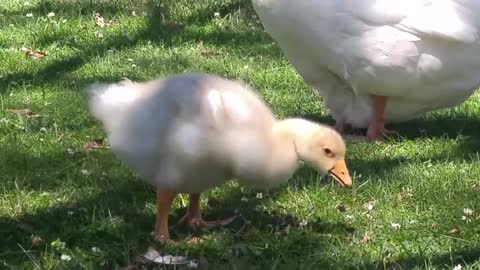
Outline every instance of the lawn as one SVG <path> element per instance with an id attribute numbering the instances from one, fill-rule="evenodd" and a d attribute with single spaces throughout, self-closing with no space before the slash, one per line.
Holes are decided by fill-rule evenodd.
<path id="1" fill-rule="evenodd" d="M 159 1 L 133 0 L 1 0 L 0 9 L 0 269 L 118 269 L 133 264 L 135 255 L 144 254 L 151 245 L 162 253 L 198 259 L 206 269 L 451 269 L 480 269 L 480 95 L 473 96 L 461 106 L 427 115 L 416 120 L 391 126 L 400 132 L 400 136 L 389 138 L 382 144 L 349 142 L 347 162 L 354 178 L 353 189 L 342 189 L 331 178 L 319 176 L 310 168 L 302 168 L 287 185 L 272 190 L 257 190 L 230 182 L 205 194 L 202 201 L 207 218 L 224 217 L 233 211 L 241 215 L 231 225 L 210 230 L 199 230 L 174 225 L 184 213 L 188 196 L 178 196 L 171 212 L 171 234 L 180 244 L 176 246 L 165 246 L 152 240 L 155 212 L 155 193 L 107 149 L 82 150 L 83 145 L 105 136 L 101 127 L 88 112 L 84 88 L 95 80 L 116 81 L 126 77 L 137 81 L 188 71 L 205 71 L 243 80 L 253 85 L 279 117 L 302 117 L 333 124 L 316 93 L 304 83 L 283 56 L 279 48 L 264 31 L 248 0 Z M 196 245 L 187 243 L 195 235 L 204 240 Z"/>

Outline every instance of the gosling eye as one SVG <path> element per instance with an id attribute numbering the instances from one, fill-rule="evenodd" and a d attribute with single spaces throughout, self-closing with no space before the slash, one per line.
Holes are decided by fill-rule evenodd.
<path id="1" fill-rule="evenodd" d="M 323 149 L 326 156 L 332 158 L 334 157 L 334 154 L 331 149 L 327 148 L 325 148 Z"/>

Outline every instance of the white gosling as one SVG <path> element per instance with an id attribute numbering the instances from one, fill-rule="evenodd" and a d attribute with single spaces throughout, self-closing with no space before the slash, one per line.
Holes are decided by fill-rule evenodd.
<path id="1" fill-rule="evenodd" d="M 236 179 L 241 183 L 264 187 L 272 187 L 286 183 L 298 168 L 301 160 L 310 165 L 322 174 L 331 174 L 343 188 L 353 185 L 345 161 L 346 147 L 339 133 L 330 127 L 299 119 L 276 120 L 270 108 L 245 84 L 213 75 L 198 73 L 187 73 L 145 82 L 134 82 L 126 80 L 113 84 L 96 83 L 90 86 L 90 109 L 93 115 L 103 123 L 112 149 L 127 165 L 139 172 L 143 179 L 157 187 L 157 217 L 154 238 L 171 242 L 168 227 L 168 213 L 172 202 L 177 193 L 190 193 L 189 209 L 180 222 L 192 225 L 209 226 L 217 224 L 202 220 L 200 208 L 200 193 L 221 184 L 230 179 Z"/>

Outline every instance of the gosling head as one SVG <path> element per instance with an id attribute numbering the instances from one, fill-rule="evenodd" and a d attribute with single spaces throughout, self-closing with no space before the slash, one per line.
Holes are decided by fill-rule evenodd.
<path id="1" fill-rule="evenodd" d="M 340 134 L 333 129 L 327 126 L 310 123 L 312 124 L 308 130 L 299 136 L 296 141 L 297 153 L 302 160 L 317 170 L 321 174 L 328 174 L 334 178 L 342 187 L 352 187 L 352 181 L 345 161 L 346 151 L 346 146 Z"/>

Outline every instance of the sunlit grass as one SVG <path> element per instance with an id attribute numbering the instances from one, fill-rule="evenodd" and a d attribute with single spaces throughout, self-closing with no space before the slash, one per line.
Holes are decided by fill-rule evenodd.
<path id="1" fill-rule="evenodd" d="M 165 253 L 206 259 L 209 269 L 325 269 L 402 267 L 406 269 L 451 269 L 460 263 L 466 269 L 479 269 L 480 239 L 480 156 L 480 96 L 475 96 L 459 107 L 431 114 L 417 120 L 395 126 L 402 137 L 389 139 L 384 144 L 348 143 L 348 164 L 354 177 L 354 189 L 342 190 L 330 178 L 320 178 L 312 169 L 304 168 L 285 186 L 271 190 L 255 190 L 230 183 L 205 194 L 203 203 L 207 217 L 219 217 L 236 210 L 242 216 L 231 225 L 208 231 L 200 231 L 174 226 L 184 212 L 186 197 L 177 198 L 171 216 L 173 237 L 184 244 L 177 247 L 164 247 L 153 241 L 150 235 L 154 225 L 155 197 L 152 188 L 142 182 L 107 149 L 88 153 L 75 152 L 85 143 L 104 136 L 101 126 L 88 113 L 83 88 L 94 80 L 116 81 L 124 77 L 141 80 L 188 71 L 205 71 L 243 80 L 255 86 L 279 117 L 305 117 L 328 123 L 333 123 L 322 107 L 320 98 L 307 86 L 283 57 L 280 50 L 264 32 L 248 1 L 161 1 L 163 5 L 151 4 L 157 1 L 28 1 L 6 0 L 0 4 L 0 269 L 118 269 L 131 263 L 132 255 L 144 253 L 151 244 Z M 43 117 L 28 119 L 7 110 L 28 108 Z M 25 56 L 24 50 L 47 51 L 47 57 L 35 60 Z M 116 20 L 111 26 L 102 28 L 95 24 L 96 11 L 107 21 Z M 193 247 L 182 241 L 198 234 L 206 241 Z M 208 197 L 215 197 L 221 204 L 209 207 Z M 185 26 L 181 32 L 175 31 L 181 22 Z M 474 211 L 470 217 L 463 212 L 469 209 Z"/>

